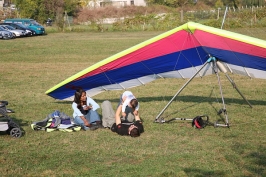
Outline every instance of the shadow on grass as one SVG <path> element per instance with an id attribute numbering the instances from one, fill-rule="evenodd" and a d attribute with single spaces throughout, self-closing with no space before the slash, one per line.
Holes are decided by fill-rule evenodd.
<path id="1" fill-rule="evenodd" d="M 216 98 L 213 97 L 195 96 L 177 96 L 175 99 L 175 101 L 186 102 L 192 102 L 199 103 L 210 102 L 210 98 L 213 102 L 215 100 L 216 102 Z M 137 98 L 139 102 L 144 102 L 163 101 L 169 101 L 174 97 L 170 96 L 164 96 L 166 97 L 161 96 L 163 97 L 139 97 Z M 233 98 L 235 99 L 229 98 L 224 98 L 225 102 L 225 104 L 238 104 L 243 105 L 243 104 L 248 106 L 248 105 L 244 99 L 240 98 Z M 108 100 L 113 103 L 117 103 L 119 102 L 119 98 L 113 99 L 105 98 L 107 99 L 95 99 L 95 100 L 98 104 L 104 102 L 102 101 Z M 251 105 L 265 105 L 266 103 L 266 101 L 258 100 L 247 100 L 249 101 Z M 72 101 L 56 101 L 56 103 L 63 104 L 72 104 Z M 221 102 L 221 98 L 219 96 L 217 99 Z"/>
<path id="2" fill-rule="evenodd" d="M 175 99 L 175 101 L 188 102 L 193 102 L 197 103 L 210 102 L 210 99 L 215 100 L 217 99 L 213 97 L 193 96 L 177 96 Z M 145 102 L 162 101 L 169 101 L 174 97 L 170 96 L 165 96 L 167 97 L 149 97 L 137 98 L 139 102 Z M 224 98 L 225 102 L 225 104 L 240 104 L 240 105 L 244 104 L 248 106 L 248 104 L 241 98 L 236 98 L 232 99 L 228 98 Z M 252 105 L 265 105 L 266 103 L 266 101 L 258 100 L 248 100 L 251 104 Z M 111 102 L 113 102 L 118 103 L 119 99 L 120 98 L 114 99 L 110 99 L 106 98 L 105 100 L 101 99 L 96 99 L 94 100 L 100 103 L 106 100 L 108 100 Z M 220 102 L 221 102 L 221 98 L 218 98 Z M 65 103 L 60 102 L 63 104 Z"/>
<path id="3" fill-rule="evenodd" d="M 253 165 L 246 166 L 247 169 L 251 172 L 252 172 L 257 175 L 265 176 L 266 174 L 266 156 L 265 151 L 266 153 L 266 148 L 264 147 L 259 147 L 259 148 L 258 152 L 252 152 L 245 157 L 246 158 L 250 161 L 253 162 Z"/>
<path id="4" fill-rule="evenodd" d="M 205 170 L 197 168 L 186 168 L 184 169 L 183 169 L 186 173 L 188 176 L 199 177 L 214 176 L 218 177 L 219 176 L 226 176 L 226 173 L 225 173 L 221 171 L 216 171 L 212 170 L 214 171 Z"/>
<path id="5" fill-rule="evenodd" d="M 168 115 L 164 115 L 164 119 L 166 119 L 177 113 L 185 110 L 198 105 L 200 103 L 208 103 L 214 110 L 217 114 L 218 118 L 215 122 L 216 123 L 225 123 L 225 119 L 224 114 L 221 114 L 217 113 L 221 110 L 219 110 L 213 106 L 213 103 L 218 101 L 220 102 L 222 107 L 222 102 L 221 98 L 217 98 L 209 96 L 210 97 L 204 96 L 177 96 L 174 101 L 186 102 L 195 103 L 193 104 L 177 110 Z M 169 101 L 174 97 L 167 96 L 165 97 L 143 97 L 137 98 L 141 103 L 145 103 L 157 101 Z M 228 105 L 233 104 L 237 104 L 242 105 L 246 107 L 249 107 L 248 103 L 243 99 L 241 98 L 236 98 L 232 99 L 228 98 L 224 98 L 225 104 Z M 258 100 L 248 100 L 252 106 L 259 105 L 265 105 L 266 101 Z M 113 103 L 117 103 L 119 102 L 119 98 L 115 99 L 111 99 L 105 98 L 107 99 L 95 99 L 96 102 L 100 105 L 103 101 L 108 100 Z M 73 101 L 56 101 L 56 103 L 61 104 L 66 104 L 71 105 Z M 214 122 L 209 122 L 209 125 L 214 125 Z M 191 117 L 189 118 L 193 118 L 195 117 Z"/>
<path id="6" fill-rule="evenodd" d="M 174 111 L 169 114 L 163 116 L 164 119 L 167 119 L 173 115 L 174 115 L 179 112 L 185 111 L 185 110 L 193 107 L 196 106 L 201 103 L 208 103 L 214 110 L 217 114 L 218 119 L 216 119 L 215 122 L 211 122 L 210 120 L 208 125 L 214 126 L 214 124 L 224 124 L 226 123 L 225 116 L 223 113 L 217 113 L 221 110 L 219 108 L 219 110 L 213 106 L 213 103 L 218 102 L 222 105 L 223 107 L 221 98 L 216 98 L 211 96 L 193 96 L 191 95 L 187 96 L 178 96 L 173 100 L 175 101 L 193 103 L 195 104 L 193 104 L 180 109 Z M 170 96 L 167 96 L 163 97 L 141 97 L 137 98 L 140 103 L 147 103 L 157 101 L 168 101 L 168 102 L 174 97 Z M 236 98 L 232 99 L 228 98 L 224 98 L 225 104 L 228 105 L 232 104 L 236 104 L 250 108 L 247 102 L 239 95 L 240 98 Z M 260 100 L 248 100 L 249 102 L 252 106 L 261 105 L 266 105 L 266 101 Z M 115 98 L 110 99 L 106 98 L 107 99 L 95 99 L 96 102 L 100 105 L 103 101 L 108 100 L 113 103 L 115 103 L 115 104 L 119 102 L 119 98 Z M 73 101 L 56 101 L 56 103 L 61 104 L 66 104 L 71 105 Z M 189 117 L 190 119 L 192 118 L 193 119 L 195 117 Z"/>
<path id="7" fill-rule="evenodd" d="M 261 145 L 262 146 L 251 148 L 249 144 L 243 143 L 235 143 L 232 147 L 232 148 L 238 155 L 238 156 L 242 157 L 242 161 L 241 159 L 238 164 L 239 168 L 244 168 L 251 173 L 252 173 L 253 176 L 266 176 L 266 147 Z M 235 161 L 235 156 L 231 157 L 227 156 L 227 160 L 231 161 L 235 163 L 238 161 Z M 248 153 L 245 152 L 248 151 L 252 151 Z M 245 163 L 243 165 L 243 159 Z"/>

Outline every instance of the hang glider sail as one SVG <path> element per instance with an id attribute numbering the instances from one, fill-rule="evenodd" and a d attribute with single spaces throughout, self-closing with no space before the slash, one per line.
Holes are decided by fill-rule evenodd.
<path id="1" fill-rule="evenodd" d="M 141 43 L 105 59 L 95 64 L 72 76 L 48 90 L 46 94 L 56 99 L 65 100 L 73 100 L 73 96 L 76 89 L 81 88 L 85 90 L 89 96 L 93 96 L 107 90 L 121 90 L 145 84 L 159 78 L 191 78 L 195 73 L 199 77 L 213 73 L 211 67 L 206 67 L 198 73 L 197 72 L 211 56 L 222 62 L 230 72 L 247 76 L 253 78 L 259 78 L 266 79 L 266 41 L 232 32 L 207 26 L 192 22 L 189 22 L 183 25 L 155 37 Z"/>

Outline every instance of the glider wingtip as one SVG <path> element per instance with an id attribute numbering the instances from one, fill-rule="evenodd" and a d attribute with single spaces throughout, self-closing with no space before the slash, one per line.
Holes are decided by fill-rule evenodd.
<path id="1" fill-rule="evenodd" d="M 44 92 L 46 93 L 44 94 L 48 95 L 53 91 L 50 89 Z"/>

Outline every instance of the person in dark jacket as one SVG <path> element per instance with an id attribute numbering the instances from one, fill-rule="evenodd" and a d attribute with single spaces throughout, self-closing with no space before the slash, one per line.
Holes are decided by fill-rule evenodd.
<path id="1" fill-rule="evenodd" d="M 121 118 L 120 114 L 122 110 L 122 105 L 123 104 L 119 105 L 116 111 L 115 120 L 116 123 L 114 124 L 113 125 L 111 129 L 114 133 L 115 132 L 120 135 L 125 136 L 123 135 L 128 135 L 132 137 L 136 137 L 140 136 L 140 134 L 144 132 L 144 128 L 141 120 L 140 119 L 139 114 L 135 114 L 135 120 L 134 122 L 122 121 L 121 122 Z"/>

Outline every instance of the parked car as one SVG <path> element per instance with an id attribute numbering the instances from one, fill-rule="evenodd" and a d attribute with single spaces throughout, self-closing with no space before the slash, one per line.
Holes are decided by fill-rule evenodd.
<path id="1" fill-rule="evenodd" d="M 36 31 L 23 24 L 19 23 L 13 23 L 15 24 L 30 31 L 32 32 L 32 35 L 37 35 Z"/>
<path id="2" fill-rule="evenodd" d="M 14 38 L 13 33 L 9 32 L 11 31 L 4 30 L 4 29 L 0 27 L 0 39 L 10 39 Z"/>
<path id="3" fill-rule="evenodd" d="M 24 30 L 26 31 L 26 36 L 31 36 L 36 35 L 35 31 L 22 24 L 18 23 L 0 23 L 0 25 L 8 25 L 14 27 L 15 29 Z"/>
<path id="4" fill-rule="evenodd" d="M 5 19 L 4 23 L 18 23 L 22 24 L 35 31 L 37 35 L 44 35 L 45 33 L 45 28 L 39 24 L 39 23 L 32 19 L 28 19 L 24 18 L 20 19 L 21 18 L 16 18 L 14 19 Z"/>
<path id="5" fill-rule="evenodd" d="M 11 26 L 7 25 L 0 25 L 0 26 L 6 30 L 11 32 L 15 34 L 17 38 L 18 37 L 25 37 L 26 36 L 26 32 L 24 30 L 20 30 L 16 29 Z"/>

